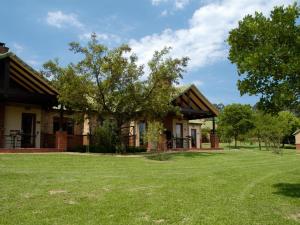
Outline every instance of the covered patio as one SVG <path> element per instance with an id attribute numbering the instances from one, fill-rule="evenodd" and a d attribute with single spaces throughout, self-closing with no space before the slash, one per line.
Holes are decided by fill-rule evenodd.
<path id="1" fill-rule="evenodd" d="M 0 42 L 0 147 L 1 151 L 13 149 L 37 149 L 43 146 L 42 140 L 43 128 L 43 117 L 47 111 L 57 104 L 57 91 L 38 73 L 14 54 L 8 51 L 4 44 Z"/>
<path id="2" fill-rule="evenodd" d="M 201 135 L 201 126 L 204 122 L 204 119 L 210 118 L 212 122 L 212 128 L 209 136 L 210 144 L 210 148 L 204 148 L 207 149 L 219 149 L 219 140 L 216 134 L 215 118 L 217 117 L 219 113 L 215 106 L 210 103 L 194 84 L 187 86 L 178 88 L 178 95 L 174 97 L 172 103 L 179 108 L 181 115 L 171 114 L 167 115 L 163 121 L 163 123 L 165 130 L 161 136 L 161 140 L 159 144 L 159 150 L 198 150 L 203 149 Z M 147 121 L 136 121 L 132 123 L 131 134 L 131 140 L 130 145 L 138 147 L 146 145 L 142 135 L 146 131 Z M 149 150 L 152 146 L 147 146 Z"/>

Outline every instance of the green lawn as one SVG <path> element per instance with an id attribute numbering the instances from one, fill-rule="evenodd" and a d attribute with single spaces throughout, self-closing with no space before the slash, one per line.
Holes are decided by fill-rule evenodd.
<path id="1" fill-rule="evenodd" d="M 280 156 L 267 151 L 249 150 L 232 150 L 219 153 L 185 153 L 171 154 L 167 161 L 158 161 L 141 156 L 121 157 L 105 155 L 55 154 L 0 154 L 0 224 L 49 224 L 54 225 L 73 224 L 125 224 L 202 224 L 221 225 L 232 224 L 241 225 L 300 224 L 300 154 L 296 154 L 294 150 L 287 150 Z"/>

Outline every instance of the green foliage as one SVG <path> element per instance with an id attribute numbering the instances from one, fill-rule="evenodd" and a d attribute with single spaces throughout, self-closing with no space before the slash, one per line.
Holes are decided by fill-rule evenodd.
<path id="1" fill-rule="evenodd" d="M 155 52 L 153 57 L 149 64 L 150 74 L 146 80 L 141 79 L 144 74 L 143 66 L 138 66 L 136 55 L 131 53 L 131 48 L 127 45 L 122 45 L 111 50 L 104 46 L 98 43 L 96 35 L 94 33 L 86 46 L 82 46 L 78 43 L 74 42 L 70 44 L 72 52 L 81 54 L 83 58 L 75 67 L 78 75 L 83 75 L 92 83 L 94 95 L 91 96 L 91 101 L 99 115 L 108 115 L 116 121 L 116 133 L 118 133 L 117 143 L 119 151 L 124 151 L 125 147 L 122 142 L 121 126 L 139 117 L 149 118 L 158 118 L 162 117 L 172 110 L 175 110 L 171 102 L 174 90 L 174 84 L 178 83 L 187 64 L 188 58 L 177 59 L 173 59 L 168 56 L 170 49 L 166 48 L 161 51 Z"/>
<path id="2" fill-rule="evenodd" d="M 65 67 L 60 67 L 58 59 L 54 59 L 56 60 L 51 60 L 43 64 L 43 70 L 41 71 L 43 75 L 49 79 L 51 84 L 57 89 L 59 93 L 58 100 L 60 104 L 67 108 L 75 110 L 79 110 L 82 112 L 86 111 L 92 108 L 91 104 L 88 99 L 93 95 L 93 90 L 92 83 L 88 80 L 86 76 L 83 75 L 79 77 L 74 66 L 75 65 L 70 64 Z"/>
<path id="3" fill-rule="evenodd" d="M 92 138 L 92 146 L 89 151 L 92 152 L 99 152 L 106 153 L 104 152 L 114 153 L 116 152 L 117 134 L 115 131 L 116 129 L 116 125 L 114 121 L 106 120 L 105 119 L 102 126 L 96 128 L 94 134 Z"/>
<path id="4" fill-rule="evenodd" d="M 165 48 L 160 51 L 156 51 L 148 64 L 150 73 L 148 74 L 147 79 L 141 79 L 144 74 L 144 66 L 139 66 L 137 61 L 138 59 L 136 55 L 131 53 L 131 49 L 128 45 L 124 45 L 111 49 L 99 43 L 95 34 L 92 34 L 89 42 L 84 46 L 76 42 L 70 43 L 70 50 L 75 53 L 81 55 L 82 59 L 76 64 L 70 64 L 66 68 L 60 67 L 57 60 L 50 61 L 45 64 L 43 73 L 50 77 L 51 81 L 60 93 L 59 100 L 61 104 L 72 109 L 77 109 L 83 112 L 92 110 L 97 113 L 99 118 L 110 117 L 116 122 L 115 131 L 118 135 L 115 143 L 120 151 L 124 151 L 125 147 L 122 141 L 122 136 L 121 127 L 129 122 L 138 118 L 157 119 L 161 118 L 171 111 L 177 112 L 179 110 L 172 105 L 171 101 L 176 90 L 175 86 L 182 77 L 189 58 L 174 58 L 169 57 L 170 48 Z"/>
<path id="5" fill-rule="evenodd" d="M 260 111 L 256 111 L 253 118 L 254 128 L 249 132 L 251 136 L 257 139 L 259 143 L 259 148 L 262 149 L 261 143 L 264 142 L 267 149 L 271 148 L 274 152 L 279 153 L 281 149 L 280 148 L 280 144 L 283 143 L 284 139 L 292 134 L 296 129 L 299 125 L 299 119 L 293 113 L 286 111 L 279 112 L 278 115 L 269 114 Z"/>
<path id="6" fill-rule="evenodd" d="M 271 12 L 270 17 L 266 17 L 261 13 L 257 12 L 254 16 L 249 15 L 239 22 L 239 26 L 231 31 L 228 40 L 230 47 L 229 58 L 237 67 L 239 75 L 241 78 L 238 82 L 238 87 L 241 94 L 257 95 L 261 96 L 258 106 L 265 111 L 272 112 L 277 112 L 286 109 L 300 110 L 300 54 L 300 30 L 299 23 L 295 22 L 299 18 L 300 12 L 300 8 L 295 4 L 285 8 L 283 7 L 276 7 Z"/>
<path id="7" fill-rule="evenodd" d="M 252 109 L 250 105 L 235 104 L 231 104 L 224 107 L 224 109 L 221 113 L 219 117 L 218 128 L 218 132 L 220 133 L 221 137 L 222 138 L 227 140 L 233 138 L 235 141 L 235 148 L 237 148 L 237 141 L 241 137 L 249 132 L 253 127 L 253 123 L 252 118 L 253 114 Z"/>
<path id="8" fill-rule="evenodd" d="M 150 144 L 151 148 L 151 150 L 157 151 L 158 150 L 158 146 L 161 135 L 163 133 L 164 127 L 162 123 L 158 121 L 152 121 L 148 123 L 147 124 L 147 128 L 146 132 L 144 136 L 146 140 L 146 142 Z"/>
<path id="9" fill-rule="evenodd" d="M 292 112 L 286 111 L 280 111 L 278 115 L 278 120 L 282 123 L 284 130 L 283 136 L 284 134 L 283 144 L 286 140 L 288 142 L 293 133 L 300 127 L 300 119 L 293 114 Z M 293 139 L 295 138 L 293 137 L 292 137 Z"/>
<path id="10" fill-rule="evenodd" d="M 135 147 L 127 146 L 126 149 L 126 153 L 142 153 L 147 151 L 147 148 L 145 147 Z"/>
<path id="11" fill-rule="evenodd" d="M 206 127 L 205 127 L 201 129 L 201 141 L 205 143 L 205 142 L 209 142 L 209 138 L 211 130 L 210 128 Z"/>

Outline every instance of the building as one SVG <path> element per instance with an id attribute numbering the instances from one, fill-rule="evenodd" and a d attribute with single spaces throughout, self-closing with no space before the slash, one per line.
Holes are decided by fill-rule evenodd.
<path id="1" fill-rule="evenodd" d="M 179 149 L 201 149 L 202 147 L 201 133 L 202 119 L 209 118 L 214 118 L 218 116 L 219 112 L 205 97 L 197 88 L 195 85 L 190 85 L 185 87 L 181 87 L 178 94 L 173 101 L 173 105 L 180 107 L 181 116 L 170 114 L 164 119 L 163 123 L 165 131 L 161 138 L 160 149 L 170 149 L 174 150 Z M 146 129 L 147 121 L 142 120 L 138 121 L 135 121 L 130 124 L 131 128 L 130 131 L 131 137 L 130 145 L 138 147 L 145 145 L 143 135 Z M 215 126 L 214 119 L 212 119 L 213 123 L 210 135 L 211 148 L 219 148 L 219 143 L 215 131 Z"/>
<path id="2" fill-rule="evenodd" d="M 64 112 L 64 116 L 60 122 L 60 110 L 55 108 L 58 104 L 57 98 L 58 93 L 41 75 L 13 53 L 8 51 L 9 49 L 2 43 L 0 43 L 0 148 L 5 149 L 45 149 L 46 151 L 57 149 L 57 142 L 56 131 L 58 131 L 61 122 L 69 140 L 69 148 L 82 145 L 82 126 L 75 123 L 73 119 L 73 113 Z"/>
<path id="3" fill-rule="evenodd" d="M 298 129 L 298 130 L 293 133 L 293 134 L 295 137 L 295 141 L 296 149 L 300 151 L 300 129 Z"/>
<path id="4" fill-rule="evenodd" d="M 83 120 L 84 122 L 76 123 L 75 118 L 80 112 L 75 113 L 59 108 L 57 98 L 59 93 L 41 75 L 8 49 L 3 43 L 0 43 L 0 148 L 2 151 L 12 149 L 25 149 L 35 151 L 40 151 L 70 150 L 82 147 L 89 144 L 87 138 L 90 128 L 99 126 L 97 119 L 93 118 Z M 165 130 L 161 137 L 160 149 L 201 149 L 201 123 L 195 121 L 201 119 L 218 117 L 218 111 L 204 96 L 194 85 L 178 88 L 178 93 L 171 102 L 180 109 L 181 115 L 170 114 L 166 116 L 163 122 Z M 130 122 L 128 145 L 136 147 L 144 146 L 146 144 L 144 139 L 142 138 L 147 126 L 147 121 L 141 120 Z M 215 127 L 213 122 L 213 127 L 210 136 L 211 148 L 218 148 L 218 139 L 215 134 Z"/>

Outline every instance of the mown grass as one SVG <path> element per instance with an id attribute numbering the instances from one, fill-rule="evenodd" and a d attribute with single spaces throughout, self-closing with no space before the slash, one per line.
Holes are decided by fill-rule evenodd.
<path id="1" fill-rule="evenodd" d="M 60 224 L 125 224 L 201 224 L 224 225 L 228 224 L 245 225 L 262 224 L 260 225 L 277 224 L 287 225 L 300 223 L 300 154 L 296 154 L 294 150 L 285 150 L 283 155 L 277 155 L 267 151 L 249 150 L 242 149 L 213 153 L 181 153 L 171 154 L 162 160 L 157 160 L 146 155 L 139 156 L 121 157 L 105 155 L 70 154 L 0 154 L 0 224 Z"/>

